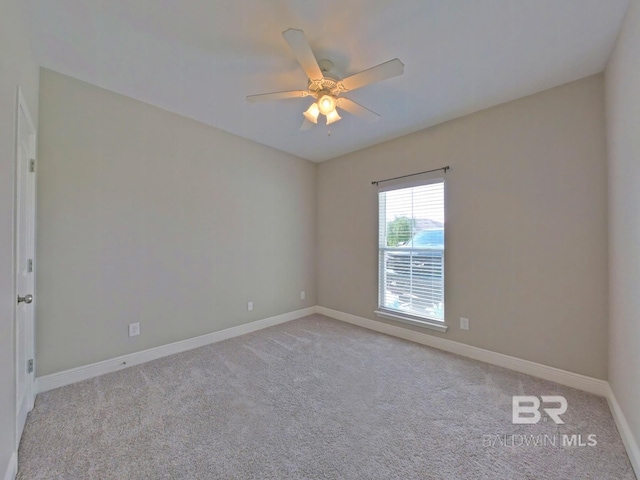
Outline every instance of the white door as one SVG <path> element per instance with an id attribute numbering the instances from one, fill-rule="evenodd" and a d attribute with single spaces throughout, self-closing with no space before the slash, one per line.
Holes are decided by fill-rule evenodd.
<path id="1" fill-rule="evenodd" d="M 36 192 L 35 167 L 36 132 L 22 94 L 18 90 L 16 154 L 16 185 L 15 248 L 16 300 L 15 329 L 17 413 L 16 445 L 20 440 L 28 412 L 33 408 L 35 394 L 33 386 L 34 374 L 33 370 L 35 335 L 34 321 L 35 299 L 35 196 Z"/>

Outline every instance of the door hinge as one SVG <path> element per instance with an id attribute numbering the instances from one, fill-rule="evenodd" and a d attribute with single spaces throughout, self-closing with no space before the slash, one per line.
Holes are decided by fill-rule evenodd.
<path id="1" fill-rule="evenodd" d="M 30 162 L 30 166 L 29 168 L 30 172 L 35 172 L 35 159 L 31 159 Z"/>
<path id="2" fill-rule="evenodd" d="M 28 363 L 27 368 L 28 373 L 33 373 L 34 369 L 34 361 L 35 360 L 31 359 L 27 361 L 29 362 Z"/>
<path id="3" fill-rule="evenodd" d="M 31 259 L 28 260 L 27 271 L 30 273 L 34 272 L 33 271 L 33 260 Z"/>

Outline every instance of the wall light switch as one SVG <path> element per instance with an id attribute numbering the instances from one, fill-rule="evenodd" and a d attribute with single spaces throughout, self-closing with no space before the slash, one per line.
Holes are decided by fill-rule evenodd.
<path id="1" fill-rule="evenodd" d="M 248 311 L 252 311 L 253 309 L 253 302 L 248 302 L 247 307 Z"/>
<path id="2" fill-rule="evenodd" d="M 469 319 L 464 317 L 460 317 L 460 329 L 465 330 L 469 330 Z"/>
<path id="3" fill-rule="evenodd" d="M 302 301 L 303 300 L 306 298 L 306 291 L 301 291 L 300 297 Z"/>
<path id="4" fill-rule="evenodd" d="M 140 335 L 140 322 L 135 322 L 137 323 L 133 323 L 129 324 L 129 336 L 131 337 L 135 336 Z"/>

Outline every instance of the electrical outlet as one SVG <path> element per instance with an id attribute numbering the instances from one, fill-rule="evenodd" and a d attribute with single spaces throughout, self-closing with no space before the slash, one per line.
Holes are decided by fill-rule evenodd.
<path id="1" fill-rule="evenodd" d="M 247 307 L 248 311 L 252 311 L 253 309 L 253 303 L 251 300 L 249 303 L 248 301 Z"/>
<path id="2" fill-rule="evenodd" d="M 300 296 L 301 300 L 304 300 L 306 297 L 306 293 L 305 291 L 301 291 Z"/>
<path id="3" fill-rule="evenodd" d="M 137 336 L 140 335 L 140 324 L 141 323 L 137 322 L 136 323 L 132 323 L 128 325 L 129 331 L 129 337 Z"/>
<path id="4" fill-rule="evenodd" d="M 469 330 L 469 319 L 464 317 L 460 317 L 460 329 L 463 330 Z"/>

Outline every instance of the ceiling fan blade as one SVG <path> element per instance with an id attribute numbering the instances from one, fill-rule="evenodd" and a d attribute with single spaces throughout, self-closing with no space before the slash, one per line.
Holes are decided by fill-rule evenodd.
<path id="1" fill-rule="evenodd" d="M 306 118 L 304 118 L 304 119 L 299 129 L 299 130 L 304 131 L 311 129 L 314 125 L 314 123 L 310 121 Z"/>
<path id="2" fill-rule="evenodd" d="M 283 36 L 293 52 L 295 57 L 305 72 L 308 78 L 312 80 L 318 80 L 323 78 L 323 75 L 313 52 L 309 44 L 303 31 L 301 30 L 291 28 L 283 32 Z"/>
<path id="3" fill-rule="evenodd" d="M 253 103 L 257 102 L 275 100 L 285 99 L 292 98 L 300 98 L 305 97 L 309 95 L 309 91 L 297 90 L 292 91 L 288 91 L 269 93 L 254 95 L 247 96 L 246 100 Z"/>
<path id="4" fill-rule="evenodd" d="M 379 119 L 380 115 L 368 109 L 349 99 L 345 98 L 339 98 L 337 101 L 337 106 L 342 109 L 368 122 L 369 123 L 373 123 Z"/>
<path id="5" fill-rule="evenodd" d="M 402 74 L 404 70 L 404 64 L 397 58 L 396 58 L 348 77 L 338 83 L 338 87 L 344 91 L 354 90 L 370 84 L 391 78 Z"/>

